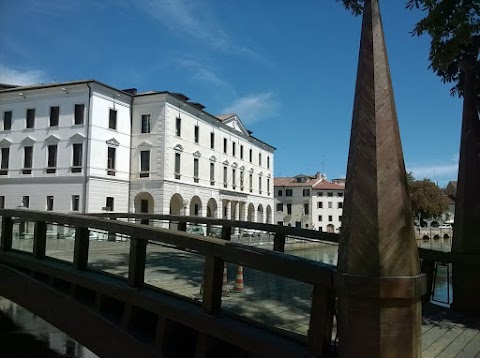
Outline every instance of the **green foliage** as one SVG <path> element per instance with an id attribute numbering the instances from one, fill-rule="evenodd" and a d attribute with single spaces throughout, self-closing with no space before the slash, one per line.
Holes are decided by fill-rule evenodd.
<path id="1" fill-rule="evenodd" d="M 437 216 L 446 210 L 448 205 L 446 197 L 442 191 L 435 183 L 428 179 L 419 180 L 415 180 L 410 172 L 408 182 L 412 207 L 415 217 L 418 217 L 419 213 L 421 218 L 428 218 Z M 411 177 L 414 180 L 410 180 Z"/>
<path id="2" fill-rule="evenodd" d="M 464 79 L 459 65 L 463 58 L 475 59 L 475 82 L 480 83 L 480 0 L 405 0 L 407 10 L 418 10 L 426 13 L 425 17 L 417 23 L 412 31 L 413 35 L 421 36 L 426 34 L 431 37 L 430 49 L 429 53 L 430 67 L 445 83 L 453 83 L 454 85 L 451 90 L 451 94 L 463 95 L 463 89 Z M 344 7 L 356 15 L 361 14 L 365 0 L 335 0 L 343 3 Z M 480 86 L 477 86 L 476 91 L 480 103 Z"/>

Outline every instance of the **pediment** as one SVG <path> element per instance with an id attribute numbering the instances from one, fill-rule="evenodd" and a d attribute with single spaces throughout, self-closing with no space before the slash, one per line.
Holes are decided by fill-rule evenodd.
<path id="1" fill-rule="evenodd" d="M 244 171 L 243 170 L 245 169 L 245 167 L 243 164 L 240 168 L 240 170 Z"/>
<path id="2" fill-rule="evenodd" d="M 232 115 L 232 116 L 224 120 L 223 123 L 246 136 L 250 136 L 250 133 L 243 124 L 239 117 L 236 115 Z"/>
<path id="3" fill-rule="evenodd" d="M 20 143 L 22 144 L 20 145 L 26 146 L 30 146 L 34 144 L 36 142 L 32 137 L 28 136 L 27 137 L 23 139 Z"/>
<path id="4" fill-rule="evenodd" d="M 142 141 L 139 145 L 138 143 L 138 147 L 151 147 L 153 146 L 151 142 L 150 144 L 150 142 L 145 140 L 146 141 Z"/>
<path id="5" fill-rule="evenodd" d="M 212 155 L 210 158 L 210 161 L 215 162 L 217 161 L 215 160 L 217 160 L 215 156 Z"/>
<path id="6" fill-rule="evenodd" d="M 250 168 L 249 172 L 252 173 L 254 172 L 254 169 L 252 168 Z"/>
<path id="7" fill-rule="evenodd" d="M 173 148 L 175 151 L 179 151 L 183 152 L 184 149 L 182 145 L 178 144 Z"/>
<path id="8" fill-rule="evenodd" d="M 194 156 L 198 158 L 201 157 L 201 153 L 197 150 L 197 151 L 193 153 Z"/>
<path id="9" fill-rule="evenodd" d="M 235 162 L 233 162 L 232 165 L 232 167 L 237 168 L 238 166 L 239 165 Z"/>
<path id="10" fill-rule="evenodd" d="M 79 133 L 76 133 L 70 137 L 70 141 L 75 142 L 80 142 L 85 140 L 85 136 Z"/>
<path id="11" fill-rule="evenodd" d="M 54 135 L 51 135 L 49 136 L 45 139 L 46 144 L 47 143 L 58 143 L 60 140 L 60 138 Z"/>
<path id="12" fill-rule="evenodd" d="M 114 138 L 112 138 L 108 140 L 107 139 L 106 144 L 109 146 L 118 147 L 120 143 Z"/>
<path id="13" fill-rule="evenodd" d="M 230 163 L 227 161 L 229 160 L 225 160 L 223 163 L 223 164 L 228 166 Z"/>
<path id="14" fill-rule="evenodd" d="M 0 147 L 6 147 L 11 145 L 12 143 L 9 139 L 5 138 L 1 140 L 0 143 Z"/>

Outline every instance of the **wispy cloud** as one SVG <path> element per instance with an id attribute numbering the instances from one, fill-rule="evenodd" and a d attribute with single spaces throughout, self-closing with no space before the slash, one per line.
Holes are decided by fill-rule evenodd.
<path id="1" fill-rule="evenodd" d="M 30 0 L 29 3 L 28 9 L 39 14 L 51 16 L 60 16 L 64 14 L 64 13 L 76 11 L 77 5 L 75 2 L 65 1 L 39 0 Z"/>
<path id="2" fill-rule="evenodd" d="M 0 64 L 0 83 L 12 84 L 17 85 L 26 85 L 42 83 L 47 82 L 47 76 L 44 71 L 38 70 L 19 70 L 8 67 L 4 65 Z"/>
<path id="3" fill-rule="evenodd" d="M 267 62 L 265 58 L 251 49 L 236 42 L 221 26 L 219 22 L 212 13 L 208 3 L 204 1 L 182 0 L 150 0 L 146 1 L 139 1 L 137 5 L 164 26 L 170 30 L 187 36 L 197 41 L 201 41 L 203 45 L 223 52 L 246 56 L 261 62 Z"/>
<path id="4" fill-rule="evenodd" d="M 177 63 L 182 66 L 190 70 L 193 74 L 193 78 L 198 80 L 205 81 L 211 84 L 218 86 L 230 87 L 230 85 L 216 74 L 213 70 L 210 69 L 205 65 L 197 61 L 190 59 L 180 59 Z"/>
<path id="5" fill-rule="evenodd" d="M 407 172 L 412 172 L 413 176 L 417 179 L 422 179 L 426 178 L 440 182 L 443 185 L 447 183 L 451 180 L 456 180 L 458 173 L 458 155 L 454 155 L 450 160 L 426 163 L 418 163 L 407 165 Z"/>
<path id="6" fill-rule="evenodd" d="M 271 117 L 277 113 L 279 105 L 273 93 L 271 92 L 262 92 L 264 93 L 252 94 L 236 99 L 232 104 L 223 108 L 222 113 L 236 113 L 245 124 L 251 123 Z"/>

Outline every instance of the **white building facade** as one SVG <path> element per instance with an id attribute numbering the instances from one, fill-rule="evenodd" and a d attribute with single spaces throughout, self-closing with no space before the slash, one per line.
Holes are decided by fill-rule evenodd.
<path id="1" fill-rule="evenodd" d="M 328 181 L 325 176 L 318 173 L 314 176 L 310 176 L 301 174 L 294 177 L 275 178 L 275 222 L 280 225 L 291 226 L 335 233 L 340 231 L 342 218 L 343 204 L 343 198 L 345 187 L 344 181 L 337 179 L 332 181 Z"/>
<path id="2" fill-rule="evenodd" d="M 104 211 L 194 215 L 265 222 L 273 222 L 273 182 L 274 148 L 252 136 L 235 114 L 216 117 L 206 112 L 201 104 L 189 102 L 185 95 L 166 92 L 149 92 L 137 95 L 136 90 L 119 90 L 93 80 L 37 86 L 3 88 L 0 92 L 0 113 L 3 117 L 0 126 L 0 207 L 13 208 L 21 206 L 37 210 L 53 210 L 63 212 L 99 212 Z"/>

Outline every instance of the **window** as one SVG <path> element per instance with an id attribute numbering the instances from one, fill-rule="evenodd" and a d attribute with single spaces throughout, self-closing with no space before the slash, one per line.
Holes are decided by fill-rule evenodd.
<path id="1" fill-rule="evenodd" d="M 276 211 L 279 212 L 283 212 L 284 208 L 283 210 L 283 203 L 277 203 L 276 207 Z"/>
<path id="2" fill-rule="evenodd" d="M 46 199 L 46 210 L 49 211 L 53 211 L 54 203 L 54 197 L 52 196 L 47 196 Z"/>
<path id="3" fill-rule="evenodd" d="M 23 196 L 22 199 L 22 206 L 25 208 L 29 208 L 29 196 Z"/>
<path id="4" fill-rule="evenodd" d="M 141 133 L 149 133 L 151 132 L 151 128 L 150 115 L 148 114 L 143 114 L 141 117 Z"/>
<path id="5" fill-rule="evenodd" d="M 339 192 L 337 193 L 338 197 L 343 197 L 343 192 Z"/>
<path id="6" fill-rule="evenodd" d="M 198 158 L 194 158 L 194 182 L 197 183 L 199 182 L 199 160 Z"/>
<path id="7" fill-rule="evenodd" d="M 235 158 L 236 154 L 236 143 L 234 142 L 232 142 L 232 156 L 234 156 Z"/>
<path id="8" fill-rule="evenodd" d="M 106 204 L 105 206 L 107 211 L 114 211 L 114 198 L 112 197 L 106 197 Z"/>
<path id="9" fill-rule="evenodd" d="M 84 122 L 84 117 L 85 105 L 83 104 L 75 104 L 74 113 L 74 124 L 76 125 L 83 124 Z"/>
<path id="10" fill-rule="evenodd" d="M 286 191 L 285 192 L 287 197 L 291 197 L 292 195 L 292 189 L 286 189 Z"/>
<path id="11" fill-rule="evenodd" d="M 339 216 L 338 220 L 341 222 L 342 220 L 342 216 Z"/>
<path id="12" fill-rule="evenodd" d="M 271 157 L 267 156 L 267 169 L 270 169 L 270 158 Z"/>
<path id="13" fill-rule="evenodd" d="M 227 152 L 227 138 L 224 138 L 223 143 L 223 150 L 226 155 Z"/>
<path id="14" fill-rule="evenodd" d="M 211 132 L 210 135 L 210 148 L 213 149 L 214 149 L 215 145 L 215 136 L 214 132 Z"/>
<path id="15" fill-rule="evenodd" d="M 343 207 L 343 203 L 342 202 L 338 202 L 337 205 L 338 209 L 342 209 Z"/>
<path id="16" fill-rule="evenodd" d="M 317 204 L 317 208 L 322 209 L 323 207 L 323 202 L 318 202 Z"/>
<path id="17" fill-rule="evenodd" d="M 72 211 L 79 211 L 79 195 L 72 195 Z"/>
<path id="18" fill-rule="evenodd" d="M 270 194 L 270 180 L 271 179 L 267 178 L 267 192 L 269 196 Z"/>
<path id="19" fill-rule="evenodd" d="M 107 175 L 110 175 L 115 176 L 115 174 L 116 148 L 112 147 L 108 147 L 107 167 Z"/>
<path id="20" fill-rule="evenodd" d="M 117 110 L 113 109 L 110 109 L 109 112 L 109 129 L 113 129 L 116 130 L 117 126 Z"/>
<path id="21" fill-rule="evenodd" d="M 49 145 L 48 148 L 48 153 L 47 164 L 46 173 L 54 173 L 56 172 L 57 160 L 57 145 Z"/>
<path id="22" fill-rule="evenodd" d="M 277 225 L 282 226 L 283 226 L 283 221 L 277 221 Z"/>
<path id="23" fill-rule="evenodd" d="M 253 192 L 253 175 L 251 174 L 249 174 L 249 188 L 250 192 Z"/>
<path id="24" fill-rule="evenodd" d="M 243 145 L 240 145 L 240 158 L 243 159 L 244 155 L 243 154 L 244 152 L 243 147 L 244 149 Z"/>
<path id="25" fill-rule="evenodd" d="M 176 117 L 175 130 L 176 136 L 180 137 L 181 135 L 181 119 L 180 117 Z"/>
<path id="26" fill-rule="evenodd" d="M 27 109 L 26 114 L 26 128 L 34 128 L 35 116 L 35 109 Z"/>
<path id="27" fill-rule="evenodd" d="M 197 125 L 195 125 L 194 130 L 194 141 L 195 143 L 199 143 L 199 126 Z"/>
<path id="28" fill-rule="evenodd" d="M 258 186 L 259 190 L 259 194 L 262 194 L 262 178 L 263 177 L 259 176 Z"/>
<path id="29" fill-rule="evenodd" d="M 249 151 L 249 162 L 253 162 L 252 161 L 253 152 L 251 148 Z"/>
<path id="30" fill-rule="evenodd" d="M 329 222 L 333 221 L 333 216 L 331 215 L 328 216 L 328 220 Z"/>
<path id="31" fill-rule="evenodd" d="M 309 205 L 308 203 L 304 203 L 304 213 L 305 215 L 309 215 Z"/>
<path id="32" fill-rule="evenodd" d="M 49 124 L 51 127 L 58 126 L 59 124 L 59 107 L 57 106 L 52 106 L 54 107 L 50 107 L 50 120 Z"/>
<path id="33" fill-rule="evenodd" d="M 140 151 L 140 175 L 139 173 L 140 178 L 149 177 L 150 167 L 150 150 L 142 150 L 144 151 Z"/>
<path id="34" fill-rule="evenodd" d="M 263 165 L 262 164 L 262 155 L 263 154 L 259 153 L 259 166 Z"/>
<path id="35" fill-rule="evenodd" d="M 333 192 L 328 192 L 327 195 L 329 197 L 333 197 Z"/>
<path id="36" fill-rule="evenodd" d="M 323 195 L 323 192 L 317 192 L 317 196 L 320 197 L 324 196 Z"/>
<path id="37" fill-rule="evenodd" d="M 291 203 L 287 203 L 287 215 L 291 215 L 292 213 L 292 205 Z"/>
<path id="38" fill-rule="evenodd" d="M 295 223 L 295 227 L 297 228 L 301 228 L 301 222 L 300 221 L 296 221 Z"/>
<path id="39" fill-rule="evenodd" d="M 6 111 L 4 112 L 3 123 L 3 129 L 5 130 L 9 130 L 11 129 L 12 117 L 12 111 Z"/>
<path id="40" fill-rule="evenodd" d="M 283 196 L 283 190 L 278 190 L 278 196 L 281 197 Z"/>
<path id="41" fill-rule="evenodd" d="M 328 207 L 330 210 L 333 206 L 333 203 L 332 202 L 328 202 Z"/>
<path id="42" fill-rule="evenodd" d="M 210 164 L 210 184 L 213 185 L 215 184 L 215 165 L 212 161 Z"/>
<path id="43" fill-rule="evenodd" d="M 174 167 L 175 175 L 175 179 L 180 179 L 181 175 L 181 154 L 179 153 L 175 153 L 175 169 Z"/>
<path id="44" fill-rule="evenodd" d="M 322 220 L 322 215 L 319 215 L 318 217 L 318 221 L 321 222 Z"/>
<path id="45" fill-rule="evenodd" d="M 235 189 L 236 187 L 236 169 L 233 168 L 232 171 L 232 188 Z"/>
<path id="46" fill-rule="evenodd" d="M 310 189 L 303 189 L 303 197 L 309 197 L 310 195 Z"/>
<path id="47" fill-rule="evenodd" d="M 223 181 L 225 189 L 227 186 L 227 181 L 228 177 L 227 179 L 228 175 L 227 170 L 228 170 L 226 166 L 224 166 L 223 171 Z"/>
<path id="48" fill-rule="evenodd" d="M 80 143 L 74 143 L 72 149 L 73 147 L 73 158 L 71 172 L 73 173 L 77 173 L 82 171 L 82 157 L 83 145 Z"/>
<path id="49" fill-rule="evenodd" d="M 5 196 L 0 196 L 0 209 L 4 209 L 5 207 Z"/>
<path id="50" fill-rule="evenodd" d="M 23 174 L 31 174 L 32 170 L 33 154 L 33 147 L 31 146 L 28 146 L 24 147 L 24 163 L 22 171 Z"/>
<path id="51" fill-rule="evenodd" d="M 143 213 L 148 213 L 148 211 L 149 201 L 145 199 L 142 199 L 141 202 L 141 207 L 140 212 Z"/>
<path id="52" fill-rule="evenodd" d="M 244 189 L 244 172 L 242 169 L 240 172 L 240 183 L 241 191 L 245 190 Z"/>
<path id="53" fill-rule="evenodd" d="M 9 162 L 9 148 L 7 147 L 3 147 L 5 148 L 1 148 L 1 158 L 0 171 L 0 175 L 6 175 L 8 174 Z"/>

